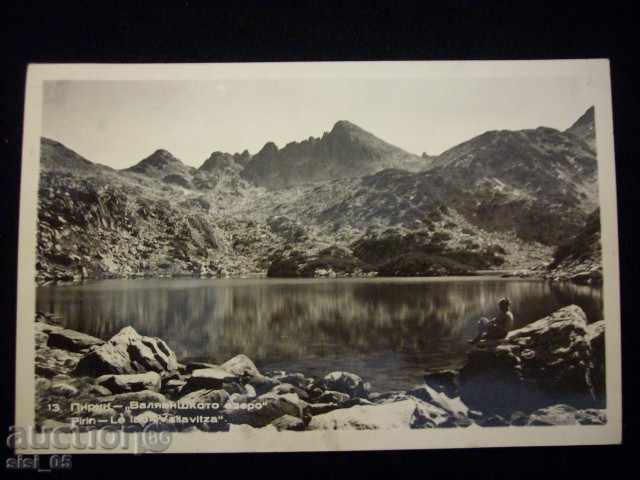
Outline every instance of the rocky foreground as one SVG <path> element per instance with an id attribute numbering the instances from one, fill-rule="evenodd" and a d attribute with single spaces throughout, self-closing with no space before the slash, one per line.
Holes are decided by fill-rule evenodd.
<path id="1" fill-rule="evenodd" d="M 163 340 L 140 335 L 130 326 L 106 341 L 56 325 L 50 315 L 38 314 L 36 318 L 36 423 L 40 428 L 73 427 L 84 430 L 116 425 L 135 429 L 152 422 L 179 431 L 233 431 L 237 429 L 314 430 L 373 430 L 378 429 L 529 425 L 597 425 L 605 423 L 604 320 L 587 325 L 585 313 L 573 304 L 510 334 L 504 341 L 480 344 L 470 350 L 466 364 L 460 371 L 426 372 L 424 383 L 406 391 L 377 392 L 357 374 L 345 372 L 331 372 L 322 378 L 281 371 L 261 372 L 249 358 L 240 354 L 219 365 L 200 362 L 180 363 L 171 349 Z"/>

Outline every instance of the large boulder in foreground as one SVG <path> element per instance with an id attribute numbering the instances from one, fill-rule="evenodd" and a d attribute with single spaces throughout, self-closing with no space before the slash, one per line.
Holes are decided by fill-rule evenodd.
<path id="1" fill-rule="evenodd" d="M 305 429 L 304 421 L 297 417 L 285 414 L 272 422 L 271 425 L 279 431 L 301 431 Z"/>
<path id="2" fill-rule="evenodd" d="M 107 342 L 86 355 L 80 359 L 73 373 L 80 376 L 98 376 L 106 374 L 130 374 L 142 372 L 142 369 L 138 370 L 132 363 L 130 358 L 126 350 L 120 346 Z"/>
<path id="3" fill-rule="evenodd" d="M 143 391 L 129 392 L 101 397 L 98 399 L 100 403 L 106 403 L 118 408 L 130 406 L 131 402 L 137 402 L 140 407 L 145 406 L 146 410 L 163 412 L 164 411 L 170 411 L 170 403 L 165 396 L 160 393 L 148 390 L 141 390 Z"/>
<path id="4" fill-rule="evenodd" d="M 595 403 L 592 380 L 592 356 L 585 313 L 576 304 L 561 309 L 546 317 L 520 329 L 510 332 L 505 340 L 480 344 L 468 354 L 467 362 L 460 372 L 459 381 L 462 401 L 471 408 L 486 413 L 499 413 L 517 410 L 530 411 L 557 403 L 567 403 L 577 406 L 591 406 Z"/>
<path id="5" fill-rule="evenodd" d="M 124 328 L 107 342 L 95 348 L 80 360 L 75 371 L 76 375 L 97 376 L 105 374 L 130 374 L 153 371 L 160 373 L 178 370 L 178 362 L 175 354 L 164 341 L 158 338 L 143 336 L 137 333 L 131 326 Z"/>
<path id="6" fill-rule="evenodd" d="M 223 407 L 230 397 L 229 393 L 222 389 L 203 389 L 191 392 L 179 399 L 179 402 L 183 404 L 207 404 L 212 408 L 216 405 Z"/>
<path id="7" fill-rule="evenodd" d="M 184 394 L 203 389 L 221 389 L 226 382 L 236 382 L 237 376 L 219 367 L 212 367 L 194 370 L 181 391 Z"/>
<path id="8" fill-rule="evenodd" d="M 521 424 L 531 426 L 579 425 L 603 425 L 607 422 L 605 410 L 596 409 L 587 409 L 579 410 L 569 405 L 559 404 L 534 411 L 529 416 L 524 419 Z"/>
<path id="9" fill-rule="evenodd" d="M 362 378 L 355 374 L 347 372 L 335 371 L 326 375 L 322 380 L 322 386 L 327 390 L 339 392 L 346 394 L 352 397 L 366 397 L 368 394 L 369 386 L 364 382 Z"/>
<path id="10" fill-rule="evenodd" d="M 50 331 L 48 337 L 47 346 L 51 348 L 57 348 L 67 350 L 73 352 L 84 352 L 89 351 L 92 347 L 101 345 L 105 343 L 103 340 L 83 333 L 68 329 L 61 329 Z"/>
<path id="11" fill-rule="evenodd" d="M 307 426 L 307 430 L 376 430 L 422 428 L 442 426 L 449 422 L 449 417 L 446 412 L 430 404 L 413 399 L 408 399 L 395 402 L 377 405 L 354 406 L 350 408 L 338 409 L 313 417 Z"/>
<path id="12" fill-rule="evenodd" d="M 229 423 L 236 424 L 247 424 L 256 428 L 266 426 L 275 420 L 285 415 L 288 415 L 303 420 L 308 416 L 308 407 L 307 403 L 303 401 L 294 393 L 280 395 L 271 393 L 267 393 L 250 402 L 248 406 L 226 404 L 224 412 Z"/>
<path id="13" fill-rule="evenodd" d="M 175 354 L 167 345 L 163 340 L 153 337 L 141 336 L 130 326 L 122 329 L 120 332 L 110 339 L 110 343 L 116 344 L 126 348 L 132 361 L 140 365 L 147 371 L 154 371 L 158 372 L 169 371 L 176 371 L 178 368 L 178 362 Z"/>
<path id="14" fill-rule="evenodd" d="M 454 417 L 461 419 L 469 417 L 469 408 L 461 401 L 460 397 L 450 397 L 443 393 L 437 391 L 428 385 L 427 384 L 414 388 L 406 392 L 407 394 L 438 407 L 447 412 Z"/>
<path id="15" fill-rule="evenodd" d="M 257 377 L 261 375 L 254 363 L 244 354 L 239 354 L 222 364 L 220 368 L 236 376 Z"/>
<path id="16" fill-rule="evenodd" d="M 97 378 L 95 384 L 107 388 L 111 393 L 115 394 L 138 391 L 148 390 L 153 391 L 159 391 L 161 386 L 161 376 L 156 372 L 145 372 L 147 373 L 116 375 L 103 375 Z"/>

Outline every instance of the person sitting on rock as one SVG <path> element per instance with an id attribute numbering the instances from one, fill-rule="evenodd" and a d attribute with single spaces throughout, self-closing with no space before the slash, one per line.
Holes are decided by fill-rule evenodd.
<path id="1" fill-rule="evenodd" d="M 514 320 L 514 316 L 510 309 L 511 303 L 509 299 L 505 297 L 499 300 L 498 305 L 499 311 L 497 315 L 491 320 L 484 317 L 478 321 L 479 334 L 473 339 L 468 342 L 472 344 L 476 344 L 483 340 L 500 340 L 505 338 L 510 330 L 513 328 Z"/>

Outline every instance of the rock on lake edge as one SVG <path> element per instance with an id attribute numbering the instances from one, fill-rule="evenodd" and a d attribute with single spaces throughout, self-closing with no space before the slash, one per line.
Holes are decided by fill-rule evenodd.
<path id="1" fill-rule="evenodd" d="M 322 378 L 309 377 L 299 372 L 261 372 L 247 356 L 240 354 L 219 365 L 197 362 L 182 364 L 164 340 L 139 335 L 132 327 L 126 327 L 107 341 L 54 325 L 50 316 L 39 313 L 36 318 L 36 424 L 42 428 L 69 425 L 71 417 L 88 420 L 75 426 L 80 429 L 92 429 L 91 420 L 119 417 L 116 407 L 134 402 L 143 407 L 131 413 L 125 421 L 128 427 L 141 427 L 151 421 L 175 430 L 233 431 L 239 428 L 270 428 L 276 431 L 333 430 L 380 430 L 400 428 L 468 427 L 473 426 L 606 424 L 604 362 L 604 320 L 587 326 L 584 311 L 572 304 L 523 328 L 510 332 L 505 341 L 485 342 L 470 350 L 466 364 L 460 371 L 427 372 L 424 383 L 406 391 L 376 392 L 359 375 L 348 372 L 330 372 Z M 97 406 L 89 411 L 71 412 L 71 403 Z M 61 406 L 61 412 L 51 412 L 44 406 L 53 401 Z M 205 416 L 216 420 L 208 423 L 198 422 Z M 171 422 L 179 417 L 190 420 L 184 423 Z"/>

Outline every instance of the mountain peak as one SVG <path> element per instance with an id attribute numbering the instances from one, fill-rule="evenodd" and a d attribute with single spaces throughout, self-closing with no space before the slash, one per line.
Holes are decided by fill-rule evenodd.
<path id="1" fill-rule="evenodd" d="M 595 110 L 594 106 L 590 106 L 566 131 L 567 132 L 585 141 L 594 151 L 596 147 L 595 128 Z"/>
<path id="2" fill-rule="evenodd" d="M 346 130 L 355 130 L 362 131 L 362 128 L 347 120 L 338 120 L 334 125 L 331 131 Z"/>
<path id="3" fill-rule="evenodd" d="M 164 149 L 158 149 L 151 155 L 158 156 L 164 156 L 173 157 L 173 155 L 168 151 Z"/>
<path id="4" fill-rule="evenodd" d="M 108 167 L 91 162 L 74 151 L 57 141 L 46 137 L 41 137 L 41 164 L 45 169 L 56 170 L 66 170 L 83 171 L 89 169 L 108 169 Z"/>
<path id="5" fill-rule="evenodd" d="M 186 165 L 167 150 L 163 149 L 157 149 L 150 155 L 131 167 L 123 170 L 160 178 L 170 174 L 185 175 L 189 174 L 193 168 Z"/>
<path id="6" fill-rule="evenodd" d="M 178 162 L 183 163 L 168 151 L 164 149 L 157 149 L 149 156 L 144 159 L 143 162 L 147 161 L 148 162 L 160 162 L 164 160 L 174 162 Z"/>
<path id="7" fill-rule="evenodd" d="M 259 152 L 258 155 L 276 155 L 279 150 L 277 146 L 274 142 L 270 141 L 266 143 L 265 144 Z"/>
<path id="8" fill-rule="evenodd" d="M 585 125 L 592 125 L 595 121 L 595 106 L 590 106 L 585 112 L 585 113 L 578 118 L 572 125 L 568 130 L 570 130 L 578 126 Z"/>
<path id="9" fill-rule="evenodd" d="M 255 184 L 272 189 L 286 188 L 302 184 L 320 182 L 337 179 L 359 177 L 390 168 L 418 171 L 425 168 L 428 164 L 421 157 L 409 153 L 384 141 L 351 122 L 346 120 L 341 120 L 336 122 L 330 132 L 325 132 L 321 138 L 310 137 L 306 140 L 299 142 L 290 142 L 280 149 L 270 141 L 247 163 L 242 176 Z"/>
<path id="10" fill-rule="evenodd" d="M 198 170 L 203 171 L 211 171 L 228 168 L 233 166 L 236 162 L 234 158 L 231 154 L 219 151 L 213 151 L 207 160 L 202 164 Z"/>

